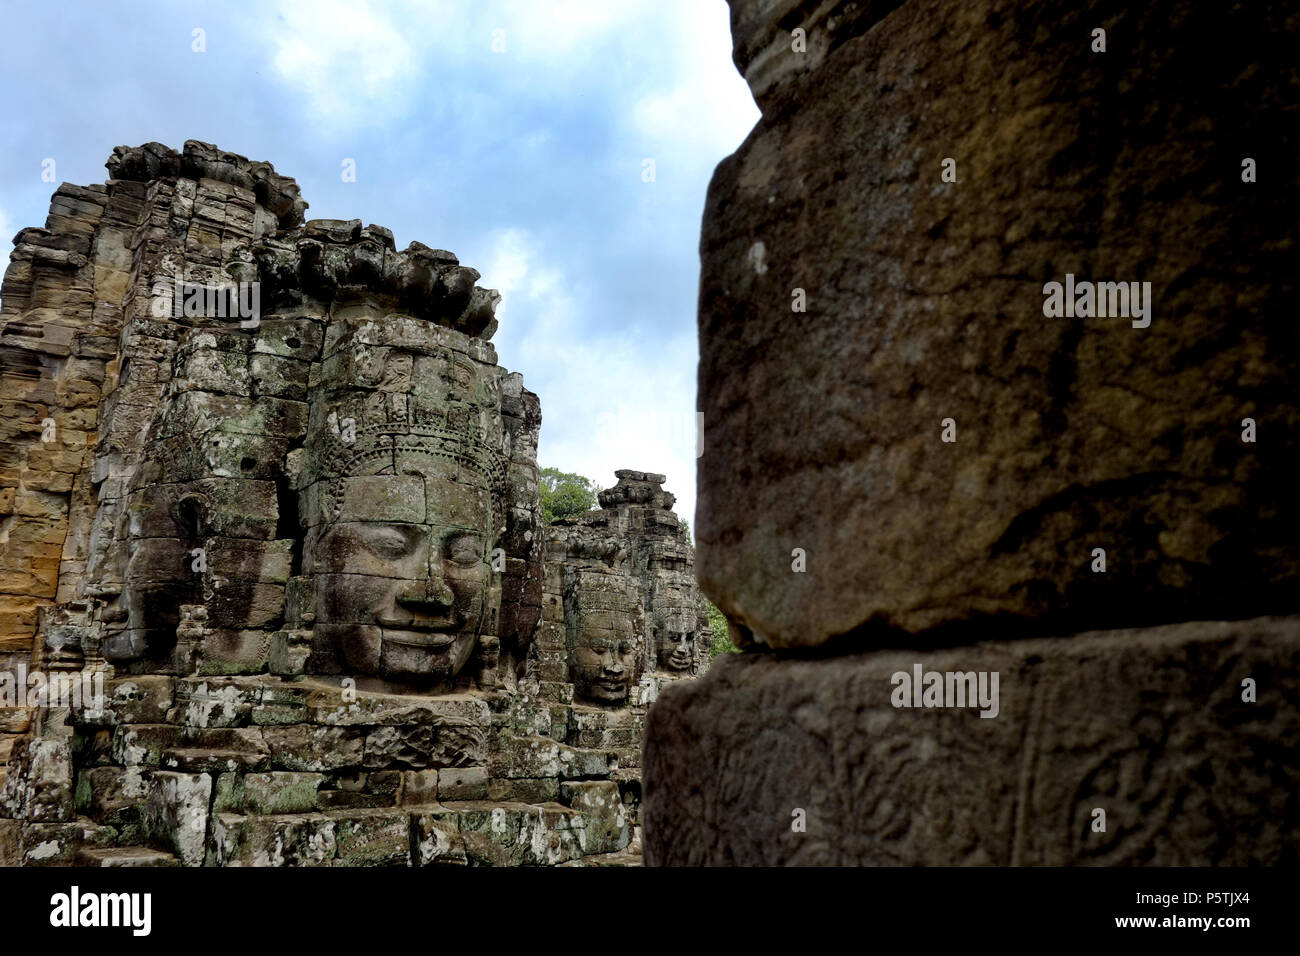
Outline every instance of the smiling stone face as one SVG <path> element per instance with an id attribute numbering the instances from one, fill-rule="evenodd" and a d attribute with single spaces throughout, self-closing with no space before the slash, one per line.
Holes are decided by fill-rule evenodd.
<path id="1" fill-rule="evenodd" d="M 598 567 L 564 568 L 564 627 L 569 679 L 573 684 L 575 697 L 589 703 L 618 707 L 628 705 L 630 688 L 640 676 L 637 660 L 644 652 L 644 627 L 637 582 L 624 568 L 602 563 Z"/>
<path id="2" fill-rule="evenodd" d="M 656 636 L 657 661 L 660 669 L 672 671 L 685 671 L 690 669 L 695 659 L 695 634 L 690 631 L 663 629 Z"/>
<path id="3" fill-rule="evenodd" d="M 627 701 L 632 671 L 631 642 L 608 634 L 601 629 L 583 630 L 579 636 L 571 654 L 570 674 L 574 684 L 575 694 L 588 700 L 604 704 L 621 704 Z"/>
<path id="4" fill-rule="evenodd" d="M 341 660 L 355 672 L 400 682 L 426 684 L 453 679 L 466 665 L 480 636 L 495 629 L 501 589 L 492 569 L 491 556 L 497 530 L 489 482 L 455 460 L 405 451 L 396 456 L 402 474 L 353 476 L 334 483 L 338 519 L 322 527 L 309 541 L 317 632 L 336 646 Z"/>
<path id="5" fill-rule="evenodd" d="M 311 418 L 302 466 L 300 510 L 307 531 L 302 572 L 311 578 L 314 643 L 322 667 L 426 689 L 452 681 L 466 669 L 482 636 L 498 637 L 504 559 L 494 568 L 493 554 L 507 523 L 506 439 L 502 415 L 500 369 L 469 357 L 473 344 L 457 334 L 404 316 L 380 314 L 367 305 L 340 309 L 327 329 L 319 386 L 311 392 Z"/>

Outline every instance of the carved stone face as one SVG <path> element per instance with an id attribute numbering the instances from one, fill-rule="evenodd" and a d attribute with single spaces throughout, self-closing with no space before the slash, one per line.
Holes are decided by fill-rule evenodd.
<path id="1" fill-rule="evenodd" d="M 159 658 L 174 644 L 180 605 L 193 603 L 201 592 L 201 573 L 195 570 L 195 556 L 191 554 L 192 541 L 168 538 L 130 538 L 113 549 L 122 574 L 112 574 L 95 590 L 102 603 L 100 618 L 103 626 L 101 651 L 107 660 L 125 662 L 147 657 Z"/>
<path id="2" fill-rule="evenodd" d="M 661 629 L 656 637 L 656 648 L 658 665 L 662 670 L 679 671 L 688 671 L 694 662 L 695 646 L 695 636 L 694 632 Z"/>
<path id="3" fill-rule="evenodd" d="M 470 472 L 451 464 L 422 461 L 406 474 L 345 479 L 340 520 L 327 526 L 311 540 L 316 630 L 334 641 L 343 662 L 358 673 L 395 681 L 423 684 L 449 680 L 463 670 L 485 628 L 494 627 L 501 593 L 492 571 L 493 509 L 485 483 L 477 487 L 452 479 Z"/>
<path id="4" fill-rule="evenodd" d="M 570 655 L 570 674 L 577 696 L 602 704 L 619 704 L 625 702 L 628 696 L 632 667 L 631 642 L 613 636 L 607 630 L 582 630 Z"/>

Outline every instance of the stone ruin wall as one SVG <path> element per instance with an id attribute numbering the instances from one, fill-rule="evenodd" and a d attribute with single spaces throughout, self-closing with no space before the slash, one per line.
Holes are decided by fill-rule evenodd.
<path id="1" fill-rule="evenodd" d="M 654 475 L 624 471 L 604 508 L 562 532 L 541 527 L 537 493 L 538 398 L 495 362 L 496 295 L 450 253 L 415 243 L 398 252 L 388 229 L 355 221 L 309 220 L 295 183 L 262 164 L 191 141 L 180 154 L 158 144 L 114 150 L 105 186 L 58 188 L 45 228 L 20 231 L 4 282 L 0 342 L 3 535 L 0 543 L 0 674 L 38 673 L 103 691 L 106 706 L 16 698 L 0 718 L 0 862 L 11 865 L 285 865 L 638 863 L 640 746 L 646 708 L 660 683 L 702 668 L 708 653 L 680 671 L 681 653 L 660 669 L 644 626 L 698 631 L 690 545 Z M 227 302 L 194 296 L 241 281 L 260 296 L 254 319 Z M 605 631 L 628 643 L 625 667 L 609 660 Z M 595 665 L 596 684 L 574 693 L 577 661 Z"/>
<path id="2" fill-rule="evenodd" d="M 700 584 L 753 653 L 723 656 L 703 680 L 666 689 L 648 718 L 643 816 L 646 864 L 1067 864 L 1260 865 L 1300 861 L 1300 540 L 1295 213 L 1300 127 L 1291 99 L 1300 22 L 1290 4 L 1260 3 L 1222 9 L 1173 0 L 1144 4 L 984 1 L 730 0 L 735 60 L 763 113 L 756 127 L 712 177 L 701 236 L 699 405 L 708 435 L 698 469 L 697 543 Z M 1151 282 L 1148 319 L 1047 316 L 1045 285 L 1077 280 Z M 895 706 L 896 674 L 1000 674 L 997 716 L 966 707 Z"/>

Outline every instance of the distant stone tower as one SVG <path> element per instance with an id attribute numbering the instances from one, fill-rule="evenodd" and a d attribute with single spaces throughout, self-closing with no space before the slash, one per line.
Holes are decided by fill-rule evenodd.
<path id="1" fill-rule="evenodd" d="M 614 778 L 640 792 L 640 746 L 646 712 L 664 685 L 703 674 L 709 665 L 710 635 L 705 600 L 694 581 L 694 552 L 686 528 L 673 511 L 674 496 L 662 490 L 665 475 L 619 469 L 615 486 L 598 493 L 599 509 L 558 521 L 546 529 L 545 581 L 541 624 L 532 651 L 542 697 L 571 703 L 576 744 L 605 748 L 621 756 Z"/>
<path id="2" fill-rule="evenodd" d="M 638 707 L 653 702 L 662 683 L 702 674 L 709 665 L 710 634 L 705 601 L 694 580 L 694 552 L 686 527 L 671 509 L 676 498 L 662 489 L 665 475 L 618 469 L 616 486 L 598 492 L 599 509 L 556 522 L 547 531 L 546 581 L 543 618 L 545 622 L 538 643 L 539 653 L 556 655 L 543 661 L 552 665 L 545 673 L 557 674 L 561 646 L 570 665 L 585 655 L 584 647 L 598 643 L 608 666 L 617 666 L 618 680 L 602 679 L 595 668 L 593 656 L 583 674 L 571 675 L 580 700 L 601 704 L 627 701 Z"/>

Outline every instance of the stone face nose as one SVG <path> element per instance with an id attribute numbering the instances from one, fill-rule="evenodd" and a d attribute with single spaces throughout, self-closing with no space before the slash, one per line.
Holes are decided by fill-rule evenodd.
<path id="1" fill-rule="evenodd" d="M 397 598 L 398 604 L 408 609 L 424 612 L 434 612 L 443 611 L 450 608 L 454 602 L 454 594 L 442 578 L 431 576 L 426 582 L 408 582 L 400 588 Z"/>

